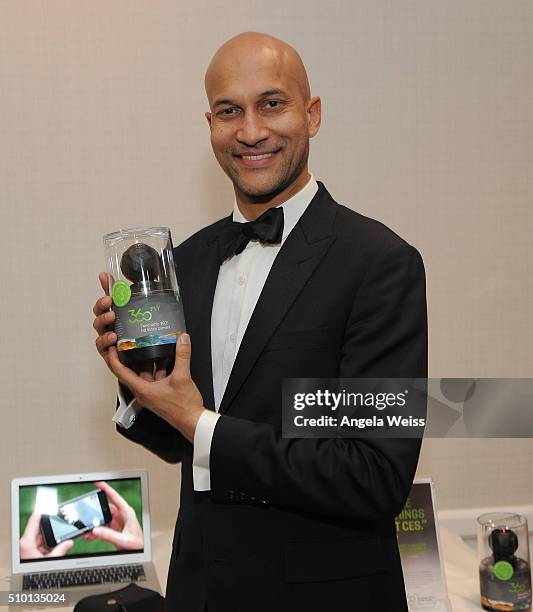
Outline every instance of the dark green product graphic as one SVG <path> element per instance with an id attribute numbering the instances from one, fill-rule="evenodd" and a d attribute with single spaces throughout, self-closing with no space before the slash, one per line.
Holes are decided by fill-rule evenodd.
<path id="1" fill-rule="evenodd" d="M 114 330 L 117 335 L 117 350 L 121 362 L 134 369 L 149 367 L 156 361 L 166 358 L 174 358 L 177 339 L 185 330 L 184 314 L 177 284 L 173 260 L 170 233 L 167 228 L 148 228 L 144 229 L 121 230 L 104 238 L 108 256 L 108 272 L 110 276 L 111 294 L 116 316 Z"/>
<path id="2" fill-rule="evenodd" d="M 503 527 L 493 529 L 488 538 L 488 543 L 493 554 L 481 560 L 479 569 L 480 577 L 481 605 L 484 610 L 495 611 L 505 610 L 510 611 L 531 609 L 532 594 L 531 589 L 531 574 L 529 562 L 515 554 L 519 546 L 517 534 L 511 529 Z"/>

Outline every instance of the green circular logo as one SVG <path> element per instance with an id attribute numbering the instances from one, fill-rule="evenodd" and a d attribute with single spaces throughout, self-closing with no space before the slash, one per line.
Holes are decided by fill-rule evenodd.
<path id="1" fill-rule="evenodd" d="M 493 570 L 495 576 L 499 579 L 503 581 L 507 581 L 512 577 L 514 572 L 513 567 L 509 562 L 505 561 L 498 561 L 494 566 Z"/>
<path id="2" fill-rule="evenodd" d="M 122 307 L 126 305 L 130 300 L 131 296 L 131 290 L 129 285 L 124 281 L 118 280 L 113 284 L 112 293 L 112 297 L 114 304 L 118 307 Z"/>

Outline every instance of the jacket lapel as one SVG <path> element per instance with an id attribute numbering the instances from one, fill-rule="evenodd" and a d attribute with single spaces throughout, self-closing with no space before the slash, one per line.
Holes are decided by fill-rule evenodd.
<path id="1" fill-rule="evenodd" d="M 186 322 L 192 345 L 191 366 L 191 374 L 200 391 L 206 408 L 214 410 L 214 399 L 212 369 L 211 336 L 211 317 L 214 297 L 220 266 L 220 249 L 218 232 L 222 232 L 231 222 L 232 217 L 230 216 L 221 221 L 217 228 L 218 231 L 213 233 L 201 243 L 190 268 L 190 275 L 188 284 Z"/>
<path id="2" fill-rule="evenodd" d="M 286 240 L 274 262 L 244 335 L 219 409 L 220 414 L 226 412 L 254 366 L 262 351 L 296 298 L 334 241 L 333 226 L 336 209 L 336 205 L 323 185 L 319 182 L 319 189 L 298 223 Z"/>

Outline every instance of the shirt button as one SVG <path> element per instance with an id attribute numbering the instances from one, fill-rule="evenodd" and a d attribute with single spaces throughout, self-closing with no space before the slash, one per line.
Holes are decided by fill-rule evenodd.
<path id="1" fill-rule="evenodd" d="M 236 335 L 233 333 L 232 333 L 229 338 L 230 338 L 230 340 L 233 344 L 236 340 Z"/>
<path id="2" fill-rule="evenodd" d="M 238 281 L 239 285 L 244 285 L 246 282 L 246 276 L 245 274 L 241 274 L 238 278 Z"/>

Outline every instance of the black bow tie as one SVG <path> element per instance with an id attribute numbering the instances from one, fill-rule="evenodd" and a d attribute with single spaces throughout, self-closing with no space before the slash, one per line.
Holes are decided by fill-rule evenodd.
<path id="1" fill-rule="evenodd" d="M 219 239 L 221 263 L 230 256 L 240 254 L 246 247 L 250 241 L 258 241 L 262 243 L 272 244 L 276 244 L 281 242 L 283 232 L 284 218 L 283 210 L 280 206 L 279 208 L 271 208 L 261 215 L 254 221 L 242 223 L 232 221 L 223 231 Z"/>

